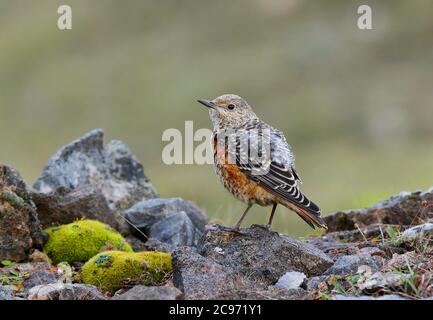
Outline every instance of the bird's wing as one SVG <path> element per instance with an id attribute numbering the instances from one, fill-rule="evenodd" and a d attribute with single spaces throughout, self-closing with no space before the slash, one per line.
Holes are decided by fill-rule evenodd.
<path id="1" fill-rule="evenodd" d="M 286 140 L 283 134 L 260 120 L 256 119 L 239 128 L 238 136 L 247 135 L 250 139 L 238 139 L 236 145 L 236 163 L 241 170 L 251 179 L 255 181 L 262 187 L 272 194 L 276 196 L 284 202 L 286 206 L 298 213 L 310 226 L 327 227 L 321 217 L 321 211 L 319 207 L 311 201 L 300 191 L 299 186 L 300 179 L 294 168 L 294 157 Z M 248 149 L 243 142 L 249 140 Z M 251 139 L 259 142 L 257 143 L 251 143 Z M 265 150 L 261 154 L 257 149 Z M 267 151 L 263 147 L 268 145 Z M 264 153 L 268 154 L 266 157 Z"/>

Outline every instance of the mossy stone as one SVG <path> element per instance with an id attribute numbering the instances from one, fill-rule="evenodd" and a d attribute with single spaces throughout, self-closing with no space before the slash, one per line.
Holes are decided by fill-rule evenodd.
<path id="1" fill-rule="evenodd" d="M 44 251 L 52 260 L 54 264 L 62 262 L 84 262 L 91 258 L 101 251 L 110 250 L 118 250 L 130 252 L 133 251 L 131 247 L 120 234 L 107 225 L 95 220 L 82 220 L 58 227 L 52 227 L 45 230 L 50 237 L 44 247 Z"/>
<path id="2" fill-rule="evenodd" d="M 119 289 L 128 282 L 137 283 L 145 285 L 154 285 L 163 281 L 170 272 L 172 267 L 170 254 L 156 251 L 142 252 L 135 253 L 118 251 L 106 251 L 95 256 L 86 263 L 82 268 L 80 278 L 83 283 L 95 285 L 100 290 L 104 292 L 114 292 Z"/>

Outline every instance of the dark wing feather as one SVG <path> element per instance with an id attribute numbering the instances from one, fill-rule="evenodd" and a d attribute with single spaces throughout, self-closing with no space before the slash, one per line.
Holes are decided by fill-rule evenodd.
<path id="1" fill-rule="evenodd" d="M 259 134 L 263 139 L 262 143 L 266 143 L 270 140 L 270 146 L 269 159 L 260 159 L 251 156 L 245 157 L 245 145 L 243 147 L 240 139 L 236 141 L 236 162 L 240 169 L 243 170 L 248 177 L 256 182 L 265 189 L 289 204 L 288 207 L 296 212 L 312 227 L 316 226 L 325 227 L 325 224 L 320 217 L 321 213 L 320 208 L 306 197 L 299 189 L 298 183 L 300 179 L 293 166 L 294 158 L 288 145 L 282 133 L 261 122 L 257 119 L 254 123 L 247 124 L 242 130 L 248 131 L 252 129 L 258 130 Z M 265 168 L 262 174 L 257 174 L 253 173 L 259 168 Z M 267 138 L 263 133 L 265 128 L 271 131 Z M 254 144 L 249 144 L 248 149 L 254 148 Z M 257 148 L 262 147 L 259 143 Z"/>

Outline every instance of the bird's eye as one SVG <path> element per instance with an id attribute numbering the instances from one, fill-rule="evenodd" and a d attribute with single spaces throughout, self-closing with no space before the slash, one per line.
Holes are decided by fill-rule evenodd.
<path id="1" fill-rule="evenodd" d="M 226 107 L 230 110 L 232 110 L 236 107 L 235 106 L 234 104 L 230 104 Z"/>

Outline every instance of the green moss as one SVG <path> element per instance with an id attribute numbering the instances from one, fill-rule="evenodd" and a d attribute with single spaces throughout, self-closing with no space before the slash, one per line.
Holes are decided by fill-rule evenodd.
<path id="1" fill-rule="evenodd" d="M 121 235 L 108 226 L 98 221 L 92 220 L 81 220 L 76 222 L 58 227 L 49 228 L 45 230 L 48 234 L 49 238 L 44 248 L 45 253 L 52 259 L 54 264 L 61 262 L 82 262 L 86 261 L 100 252 L 106 250 L 118 250 L 132 252 L 133 250 Z"/>
<path id="2" fill-rule="evenodd" d="M 155 252 L 142 252 L 134 253 L 118 251 L 107 251 L 99 254 L 88 261 L 82 268 L 80 277 L 82 282 L 94 285 L 102 291 L 114 292 L 119 289 L 127 282 L 139 283 L 146 285 L 153 285 L 163 281 L 171 270 L 171 256 L 169 253 Z"/>

